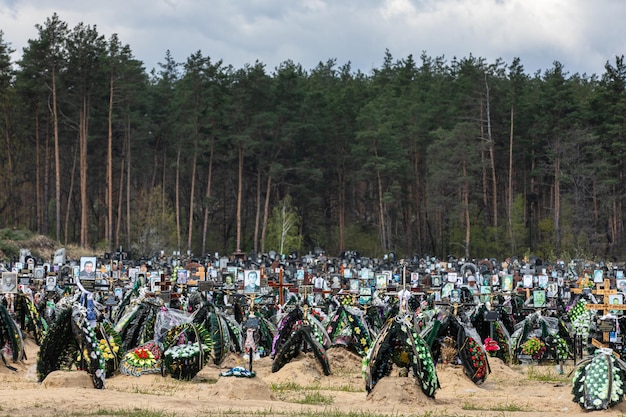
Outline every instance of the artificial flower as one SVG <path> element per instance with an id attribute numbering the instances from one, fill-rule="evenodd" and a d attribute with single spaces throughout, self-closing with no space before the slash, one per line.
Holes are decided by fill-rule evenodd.
<path id="1" fill-rule="evenodd" d="M 543 355 L 546 350 L 546 345 L 542 340 L 537 337 L 530 337 L 521 347 L 522 353 L 526 355 L 530 356 L 534 359 L 541 359 Z"/>

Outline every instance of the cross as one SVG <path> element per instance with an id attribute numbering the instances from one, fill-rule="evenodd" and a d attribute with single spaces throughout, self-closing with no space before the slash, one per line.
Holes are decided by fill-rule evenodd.
<path id="1" fill-rule="evenodd" d="M 610 279 L 604 279 L 603 288 L 601 289 L 596 289 L 591 292 L 594 294 L 603 296 L 603 300 L 602 304 L 585 304 L 585 308 L 589 310 L 595 310 L 602 311 L 602 316 L 607 315 L 610 311 L 617 310 L 626 310 L 626 304 L 609 304 L 609 296 L 612 295 L 617 294 L 617 289 L 610 289 Z M 603 332 L 603 341 L 608 343 L 609 339 L 609 332 Z"/>
<path id="2" fill-rule="evenodd" d="M 589 284 L 591 283 L 587 274 L 585 274 L 581 280 L 578 288 L 572 288 L 570 291 L 575 294 L 582 294 L 585 289 L 591 288 Z"/>
<path id="3" fill-rule="evenodd" d="M 284 296 L 283 289 L 286 288 L 293 287 L 293 284 L 288 283 L 284 283 L 284 273 L 282 267 L 279 272 L 279 280 L 277 284 L 273 281 L 268 283 L 268 287 L 269 286 L 276 289 L 277 288 L 279 292 L 279 304 L 282 306 L 284 303 Z"/>
<path id="4" fill-rule="evenodd" d="M 171 285 L 171 281 L 170 281 L 168 276 L 164 275 L 163 274 L 161 281 L 158 282 L 158 284 L 160 292 L 164 292 L 169 290 Z"/>
<path id="5" fill-rule="evenodd" d="M 304 301 L 307 301 L 308 294 L 309 295 L 313 293 L 313 286 L 311 285 L 302 285 L 299 290 L 299 295 L 301 290 L 301 296 Z"/>

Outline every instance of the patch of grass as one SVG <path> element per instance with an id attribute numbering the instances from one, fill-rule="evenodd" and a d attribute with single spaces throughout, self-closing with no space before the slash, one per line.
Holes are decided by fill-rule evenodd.
<path id="1" fill-rule="evenodd" d="M 294 382 L 286 382 L 284 383 L 271 383 L 269 386 L 270 390 L 274 392 L 293 391 L 299 391 L 305 389 L 300 385 Z"/>
<path id="2" fill-rule="evenodd" d="M 297 411 L 283 411 L 271 409 L 251 411 L 252 410 L 232 410 L 234 409 L 216 411 L 216 410 L 207 411 L 207 415 L 215 417 L 225 417 L 247 415 L 245 416 L 264 417 L 275 417 L 279 416 L 292 417 L 470 417 L 469 415 L 453 414 L 443 411 L 428 411 L 421 413 L 412 413 L 410 414 L 397 412 L 381 413 L 362 411 L 352 411 L 346 412 L 331 408 L 324 408 L 324 410 L 308 410 L 304 409 Z"/>
<path id="3" fill-rule="evenodd" d="M 365 392 L 365 388 L 355 387 L 352 385 L 346 384 L 338 386 L 322 386 L 321 384 L 305 385 L 300 385 L 294 382 L 285 382 L 276 384 L 272 383 L 269 387 L 271 391 L 276 392 L 294 391 L 298 392 L 303 391 L 314 391 L 327 390 L 331 391 L 352 392 Z"/>
<path id="4" fill-rule="evenodd" d="M 163 411 L 135 408 L 133 409 L 119 409 L 115 410 L 109 409 L 99 409 L 94 411 L 88 412 L 85 411 L 59 414 L 54 414 L 54 417 L 71 417 L 80 416 L 84 417 L 91 416 L 102 416 L 113 417 L 117 416 L 124 417 L 176 417 L 176 413 L 168 413 Z"/>
<path id="5" fill-rule="evenodd" d="M 320 404 L 329 405 L 333 403 L 334 399 L 332 396 L 325 395 L 316 390 L 312 392 L 308 392 L 302 399 L 294 401 L 297 403 L 304 404 Z"/>
<path id="6" fill-rule="evenodd" d="M 461 407 L 463 410 L 482 411 L 489 411 L 512 412 L 529 412 L 533 410 L 527 405 L 521 405 L 514 403 L 500 403 L 492 405 L 481 405 L 474 403 L 464 402 Z"/>
<path id="7" fill-rule="evenodd" d="M 568 372 L 566 371 L 562 375 L 557 372 L 554 367 L 544 366 L 540 367 L 534 366 L 530 366 L 527 370 L 527 378 L 532 381 L 537 381 L 555 383 L 566 383 L 571 381 L 571 378 L 567 376 Z"/>

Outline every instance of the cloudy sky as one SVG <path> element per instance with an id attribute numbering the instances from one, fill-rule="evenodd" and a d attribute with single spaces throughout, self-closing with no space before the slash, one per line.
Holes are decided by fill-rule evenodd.
<path id="1" fill-rule="evenodd" d="M 308 70 L 329 59 L 335 59 L 340 66 L 347 63 L 367 74 L 381 66 L 386 48 L 396 60 L 413 55 L 417 62 L 423 51 L 432 58 L 442 56 L 449 62 L 453 57 L 481 57 L 492 63 L 499 58 L 509 65 L 518 56 L 528 75 L 551 68 L 558 60 L 569 74 L 603 74 L 605 62 L 615 63 L 615 57 L 626 53 L 626 26 L 622 21 L 626 14 L 626 1 L 622 0 L 246 0 L 0 0 L 0 28 L 4 33 L 4 41 L 17 51 L 14 55 L 17 60 L 28 39 L 38 37 L 35 25 L 44 23 L 54 12 L 72 28 L 80 22 L 97 27 L 97 32 L 108 38 L 116 32 L 122 43 L 129 45 L 135 57 L 144 63 L 147 71 L 158 66 L 169 49 L 176 62 L 183 62 L 193 53 L 200 51 L 206 56 L 237 68 L 260 61 L 272 72 L 282 61 L 291 60 Z"/>

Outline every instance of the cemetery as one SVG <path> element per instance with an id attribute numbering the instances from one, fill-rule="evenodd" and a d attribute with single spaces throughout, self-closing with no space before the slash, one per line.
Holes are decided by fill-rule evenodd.
<path id="1" fill-rule="evenodd" d="M 578 260 L 547 262 L 535 257 L 497 259 L 440 259 L 426 255 L 401 260 L 392 252 L 377 258 L 366 258 L 353 251 L 332 258 L 320 250 L 304 255 L 238 253 L 206 256 L 157 253 L 152 258 L 130 259 L 124 250 L 71 259 L 62 247 L 49 259 L 41 259 L 22 248 L 19 258 L 1 264 L 0 345 L 1 412 L 8 415 L 88 415 L 85 410 L 111 416 L 123 410 L 143 410 L 144 415 L 311 415 L 381 416 L 385 415 L 448 416 L 587 415 L 590 411 L 616 416 L 625 414 L 623 382 L 626 378 L 625 316 L 626 264 Z"/>

